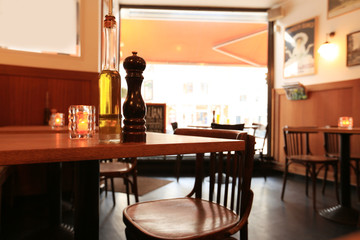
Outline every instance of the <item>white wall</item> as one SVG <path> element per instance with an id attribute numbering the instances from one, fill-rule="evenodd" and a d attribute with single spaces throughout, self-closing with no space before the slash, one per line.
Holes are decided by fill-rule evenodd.
<path id="1" fill-rule="evenodd" d="M 51 54 L 34 53 L 4 49 L 0 49 L 0 64 L 48 68 L 56 69 L 73 70 L 95 72 L 99 72 L 99 63 L 100 59 L 99 54 L 100 30 L 100 23 L 99 19 L 100 11 L 100 0 L 80 0 L 80 30 L 81 52 L 81 56 L 77 57 Z M 66 18 L 66 13 L 64 13 L 64 17 Z"/>
<path id="2" fill-rule="evenodd" d="M 285 11 L 285 17 L 280 20 L 276 21 L 276 25 L 280 26 L 280 31 L 275 31 L 275 88 L 281 88 L 285 82 L 299 82 L 306 85 L 354 79 L 360 78 L 360 66 L 346 67 L 346 35 L 352 32 L 360 31 L 360 9 L 329 19 L 327 17 L 327 0 L 291 0 L 282 5 Z M 284 50 L 284 29 L 288 26 L 316 17 L 318 21 L 315 31 L 315 49 L 316 53 L 315 63 L 317 67 L 317 74 L 284 79 L 283 74 Z M 326 38 L 326 33 L 336 32 L 335 36 L 329 40 L 339 46 L 339 54 L 338 58 L 331 62 L 326 61 L 318 55 L 317 50 L 321 43 L 325 42 Z"/>

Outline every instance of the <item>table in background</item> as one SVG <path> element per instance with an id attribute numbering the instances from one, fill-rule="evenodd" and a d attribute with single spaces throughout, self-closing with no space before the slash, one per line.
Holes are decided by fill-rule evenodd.
<path id="1" fill-rule="evenodd" d="M 97 133 L 92 139 L 70 139 L 68 133 L 37 133 L 25 132 L 23 133 L 4 133 L 0 134 L 0 165 L 10 165 L 49 163 L 48 164 L 70 161 L 75 161 L 75 170 L 76 174 L 75 187 L 75 224 L 74 228 L 75 232 L 74 239 L 99 240 L 99 159 L 153 156 L 164 155 L 173 155 L 191 153 L 197 153 L 202 154 L 207 152 L 228 151 L 242 151 L 246 148 L 243 141 L 235 140 L 186 136 L 147 132 L 147 143 L 100 144 Z"/>
<path id="2" fill-rule="evenodd" d="M 340 198 L 340 204 L 319 211 L 319 214 L 325 218 L 341 223 L 354 225 L 359 224 L 359 215 L 358 211 L 352 208 L 351 203 L 351 196 L 350 173 L 350 136 L 354 134 L 360 134 L 360 128 L 349 128 L 327 127 L 290 127 L 289 130 L 293 130 L 307 132 L 311 132 L 336 133 L 340 135 Z"/>
<path id="3" fill-rule="evenodd" d="M 8 126 L 0 127 L 0 134 L 19 134 L 28 133 L 26 134 L 33 133 L 66 133 L 69 131 L 67 126 L 65 127 L 59 127 L 53 128 L 47 125 L 35 125 L 33 126 Z"/>

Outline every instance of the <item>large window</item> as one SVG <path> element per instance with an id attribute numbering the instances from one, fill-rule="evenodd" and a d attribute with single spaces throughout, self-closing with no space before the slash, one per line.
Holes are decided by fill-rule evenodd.
<path id="1" fill-rule="evenodd" d="M 178 122 L 179 127 L 185 127 L 191 125 L 209 125 L 213 121 L 221 123 L 244 123 L 250 126 L 253 122 L 267 124 L 267 86 L 266 82 L 267 64 L 267 17 L 265 13 L 257 12 L 223 11 L 203 11 L 127 8 L 120 8 L 120 50 L 121 62 L 134 51 L 146 60 L 147 66 L 144 72 L 143 97 L 146 102 L 167 103 L 167 129 L 171 130 L 171 122 Z M 122 86 L 126 88 L 125 73 L 121 63 L 120 72 L 122 79 Z"/>

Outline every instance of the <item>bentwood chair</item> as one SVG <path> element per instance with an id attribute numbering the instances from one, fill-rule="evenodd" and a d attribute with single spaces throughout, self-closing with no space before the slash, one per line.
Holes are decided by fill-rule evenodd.
<path id="1" fill-rule="evenodd" d="M 285 168 L 283 178 L 283 185 L 281 195 L 281 200 L 283 200 L 284 196 L 287 178 L 289 167 L 293 163 L 302 165 L 305 167 L 306 175 L 305 173 L 306 181 L 306 196 L 308 196 L 308 179 L 310 174 L 312 182 L 312 187 L 313 209 L 316 210 L 316 180 L 319 173 L 324 167 L 327 171 L 328 166 L 332 166 L 334 170 L 335 190 L 336 196 L 338 201 L 338 180 L 337 173 L 338 159 L 330 157 L 323 155 L 312 155 L 309 148 L 309 133 L 300 131 L 292 130 L 288 127 L 283 127 L 284 139 L 285 164 Z"/>
<path id="2" fill-rule="evenodd" d="M 340 150 L 339 145 L 339 135 L 335 133 L 324 133 L 324 147 L 326 156 L 331 157 L 333 157 L 339 159 L 339 154 Z M 360 168 L 359 164 L 360 160 L 360 156 L 351 155 L 350 158 L 350 165 L 354 172 L 356 177 L 356 181 L 357 191 L 358 201 L 360 201 Z M 325 189 L 325 185 L 323 188 L 323 193 Z"/>
<path id="3" fill-rule="evenodd" d="M 245 124 L 222 124 L 214 123 L 215 122 L 211 123 L 211 129 L 215 129 L 232 130 L 243 130 Z M 179 155 L 176 156 L 175 171 L 175 175 L 178 183 L 180 177 L 180 173 L 181 163 L 184 156 L 179 154 Z M 187 135 L 195 134 L 196 132 L 196 130 L 186 130 L 185 131 L 187 131 Z M 179 134 L 179 131 L 175 131 L 175 128 L 174 130 L 174 134 Z M 183 131 L 184 131 L 184 130 L 180 130 Z"/>
<path id="4" fill-rule="evenodd" d="M 243 130 L 245 125 L 246 124 L 222 124 L 214 123 L 215 122 L 211 123 L 211 128 L 214 129 L 221 129 L 238 130 Z"/>
<path id="5" fill-rule="evenodd" d="M 255 140 L 256 139 L 260 140 L 258 145 L 256 140 L 255 153 L 257 155 L 260 162 L 261 168 L 262 173 L 265 181 L 267 180 L 266 167 L 267 169 L 270 162 L 271 162 L 269 157 L 265 156 L 264 154 L 264 150 L 266 142 L 268 135 L 268 125 L 265 125 L 257 123 L 254 123 L 251 125 L 256 126 L 257 126 L 257 131 L 254 131 Z"/>
<path id="6" fill-rule="evenodd" d="M 247 239 L 247 224 L 252 205 L 253 193 L 250 188 L 253 164 L 254 150 L 254 137 L 238 131 L 203 129 L 177 129 L 178 134 L 222 138 L 241 139 L 245 140 L 246 149 L 244 154 L 241 152 L 210 153 L 209 167 L 205 171 L 203 154 L 197 154 L 195 183 L 193 189 L 187 196 L 182 198 L 166 199 L 137 203 L 129 206 L 124 209 L 123 216 L 123 220 L 126 226 L 126 235 L 128 240 L 140 239 L 145 240 L 149 239 L 154 240 L 174 239 L 179 240 L 199 240 L 210 239 L 217 240 L 232 239 L 231 236 L 239 231 L 242 240 Z M 225 183 L 223 184 L 220 176 L 215 182 L 215 174 L 222 176 L 225 174 Z M 205 175 L 209 176 L 210 181 L 203 181 Z M 232 178 L 231 182 L 228 180 Z"/>
<path id="7" fill-rule="evenodd" d="M 127 199 L 128 206 L 130 203 L 130 193 L 129 184 L 131 188 L 133 195 L 134 193 L 135 201 L 138 202 L 137 173 L 137 158 L 130 158 L 128 159 L 114 159 L 115 161 L 112 159 L 100 161 L 100 180 L 105 180 L 105 190 L 107 195 L 108 184 L 108 180 L 110 180 L 111 188 L 113 199 L 113 204 L 116 205 L 115 195 L 114 182 L 114 178 L 123 178 L 126 189 Z"/>

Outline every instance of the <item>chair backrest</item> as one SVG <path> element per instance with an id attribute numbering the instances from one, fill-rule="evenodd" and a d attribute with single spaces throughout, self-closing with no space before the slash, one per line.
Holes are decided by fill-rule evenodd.
<path id="1" fill-rule="evenodd" d="M 339 153 L 339 135 L 336 133 L 324 133 L 324 145 L 325 155 L 328 156 L 338 155 Z"/>
<path id="2" fill-rule="evenodd" d="M 293 130 L 292 131 L 290 127 L 285 126 L 283 129 L 284 137 L 284 151 L 286 155 L 286 156 L 299 155 L 306 155 L 311 154 L 309 144 L 309 133 L 307 132 L 297 131 Z"/>
<path id="3" fill-rule="evenodd" d="M 214 129 L 222 129 L 239 130 L 243 130 L 245 125 L 246 124 L 225 124 L 211 123 L 211 128 Z"/>
<path id="4" fill-rule="evenodd" d="M 171 124 L 173 131 L 176 131 L 174 130 L 178 128 L 178 122 L 172 122 Z"/>
<path id="5" fill-rule="evenodd" d="M 252 201 L 251 180 L 253 169 L 255 137 L 247 134 L 247 133 L 234 130 L 206 129 L 191 129 L 177 128 L 174 134 L 208 137 L 245 140 L 245 152 L 229 152 L 211 153 L 210 156 L 209 167 L 206 172 L 204 168 L 205 167 L 197 165 L 196 169 L 197 169 L 195 185 L 193 191 L 188 195 L 189 197 L 195 194 L 195 198 L 202 198 L 202 187 L 204 175 L 208 177 L 209 181 L 204 182 L 210 186 L 203 192 L 204 198 L 208 198 L 209 201 L 215 202 L 232 210 L 241 216 L 244 214 L 246 208 L 250 203 L 250 209 Z"/>

